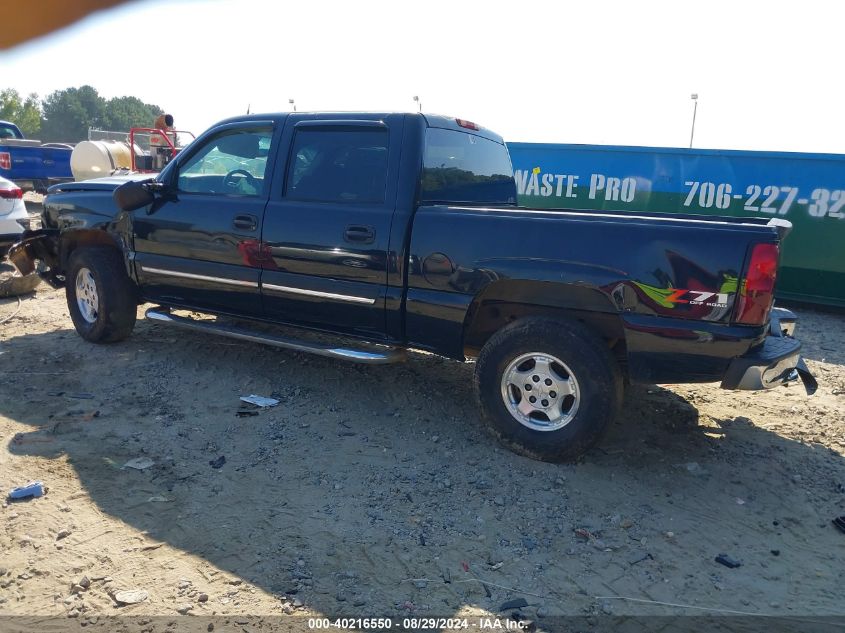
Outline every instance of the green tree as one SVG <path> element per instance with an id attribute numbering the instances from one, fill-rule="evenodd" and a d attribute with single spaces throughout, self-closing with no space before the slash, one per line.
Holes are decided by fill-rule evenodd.
<path id="1" fill-rule="evenodd" d="M 15 89 L 1 89 L 0 94 L 0 119 L 13 122 L 19 127 L 26 137 L 34 138 L 39 135 L 41 124 L 41 111 L 37 93 L 32 93 L 24 100 Z"/>
<path id="2" fill-rule="evenodd" d="M 86 85 L 79 88 L 70 88 L 55 91 L 45 98 L 42 105 L 43 116 L 41 123 L 43 140 L 50 141 L 76 142 L 87 139 L 89 127 L 103 127 L 106 102 L 93 87 Z"/>
<path id="3" fill-rule="evenodd" d="M 142 102 L 139 98 L 132 96 L 125 96 L 111 98 L 106 104 L 102 124 L 104 129 L 115 131 L 128 132 L 131 127 L 151 127 L 156 117 L 163 111 L 159 106 Z"/>

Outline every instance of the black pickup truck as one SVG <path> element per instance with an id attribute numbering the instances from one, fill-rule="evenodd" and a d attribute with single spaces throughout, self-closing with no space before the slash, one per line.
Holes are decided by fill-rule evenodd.
<path id="1" fill-rule="evenodd" d="M 154 179 L 145 174 L 53 186 L 44 204 L 43 230 L 28 233 L 10 254 L 24 273 L 41 260 L 44 278 L 55 287 L 65 286 L 70 314 L 80 336 L 92 342 L 115 342 L 130 336 L 140 302 L 156 303 L 145 315 L 160 322 L 367 364 L 403 360 L 405 349 L 425 350 L 460 361 L 476 359 L 474 387 L 487 425 L 506 445 L 529 456 L 550 460 L 572 459 L 596 442 L 621 407 L 625 382 L 668 383 L 720 381 L 726 389 L 765 389 L 802 378 L 809 393 L 815 385 L 800 356 L 791 313 L 772 309 L 779 245 L 791 226 L 786 221 L 518 208 L 509 154 L 501 137 L 469 121 L 421 114 L 297 113 L 238 117 L 221 122 L 194 141 Z M 252 320 L 299 327 L 304 334 L 296 339 L 242 323 Z M 216 315 L 218 319 L 195 319 L 173 313 L 181 308 Z M 306 330 L 327 332 L 338 337 L 329 344 Z"/>

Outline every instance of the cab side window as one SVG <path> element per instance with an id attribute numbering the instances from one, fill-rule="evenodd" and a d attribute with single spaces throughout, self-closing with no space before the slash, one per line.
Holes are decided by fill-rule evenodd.
<path id="1" fill-rule="evenodd" d="M 285 196 L 291 199 L 306 201 L 340 203 L 382 203 L 385 198 L 388 163 L 388 132 L 387 128 L 351 126 L 347 128 L 332 127 L 296 130 L 286 181 Z"/>
<path id="2" fill-rule="evenodd" d="M 262 195 L 265 191 L 267 159 L 269 155 L 272 137 L 272 128 L 249 127 L 245 129 L 226 130 L 209 139 L 184 162 L 179 167 L 177 190 L 184 193 L 196 193 L 253 196 Z"/>

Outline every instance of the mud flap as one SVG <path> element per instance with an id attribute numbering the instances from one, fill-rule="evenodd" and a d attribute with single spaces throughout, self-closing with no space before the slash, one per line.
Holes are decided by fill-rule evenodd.
<path id="1" fill-rule="evenodd" d="M 810 396 L 817 392 L 818 384 L 816 380 L 809 370 L 802 356 L 796 365 L 795 371 L 797 372 L 805 388 L 807 395 Z"/>

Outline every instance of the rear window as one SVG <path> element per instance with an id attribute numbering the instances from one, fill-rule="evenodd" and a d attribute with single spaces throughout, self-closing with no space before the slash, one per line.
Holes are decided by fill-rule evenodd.
<path id="1" fill-rule="evenodd" d="M 421 202 L 460 202 L 516 204 L 516 189 L 509 155 L 504 145 L 476 135 L 458 131 L 430 127 L 426 134 L 421 187 Z"/>
<path id="2" fill-rule="evenodd" d="M 14 139 L 22 138 L 17 130 L 17 129 L 11 126 L 4 124 L 0 124 L 0 139 L 6 139 L 4 138 Z"/>

